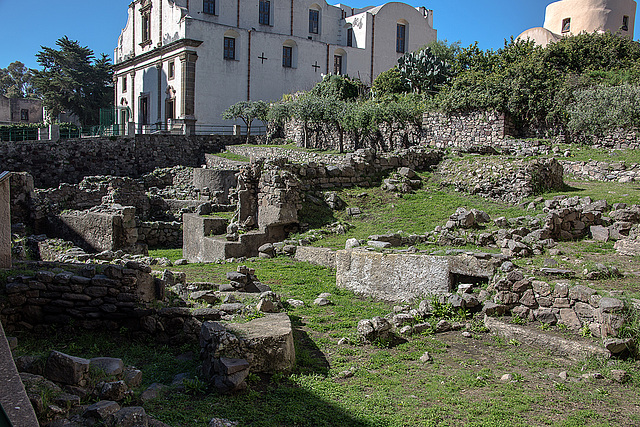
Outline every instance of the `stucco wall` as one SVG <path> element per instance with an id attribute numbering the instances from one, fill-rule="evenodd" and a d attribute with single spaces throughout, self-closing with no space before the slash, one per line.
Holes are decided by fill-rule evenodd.
<path id="1" fill-rule="evenodd" d="M 401 21 L 407 28 L 407 51 L 414 50 L 436 39 L 432 12 L 423 8 L 417 9 L 403 3 L 393 2 L 380 7 L 354 10 L 346 6 L 332 6 L 323 1 L 293 0 L 293 33 L 291 2 L 271 2 L 272 13 L 271 26 L 258 23 L 258 0 L 243 1 L 238 15 L 236 2 L 217 2 L 217 16 L 202 13 L 202 2 L 190 2 L 188 12 L 185 1 L 155 0 L 151 10 L 152 18 L 151 45 L 140 47 L 141 27 L 140 5 L 136 2 L 130 10 L 128 22 L 119 39 L 115 53 L 116 73 L 116 105 L 132 109 L 131 120 L 140 122 L 140 98 L 145 95 L 149 100 L 148 122 L 153 123 L 166 121 L 166 100 L 175 96 L 175 118 L 183 118 L 184 86 L 180 56 L 186 52 L 195 52 L 195 118 L 199 124 L 234 124 L 221 118 L 222 113 L 232 104 L 245 99 L 272 101 L 280 99 L 283 94 L 309 89 L 322 79 L 322 73 L 333 73 L 335 55 L 342 55 L 343 73 L 370 84 L 377 75 L 396 65 L 399 55 L 396 51 L 396 25 Z M 223 59 L 224 37 L 235 37 L 235 60 Z M 309 12 L 311 8 L 320 10 L 319 34 L 309 33 Z M 293 63 L 291 68 L 281 66 L 284 44 L 293 48 Z M 354 47 L 346 47 L 346 31 L 350 26 L 354 32 Z M 168 68 L 172 60 L 176 65 L 176 77 L 169 81 Z M 160 29 L 159 16 L 160 4 L 164 18 Z M 127 78 L 127 91 L 123 90 L 122 78 Z M 186 40 L 192 40 L 189 45 L 180 44 Z"/>
<path id="2" fill-rule="evenodd" d="M 623 35 L 633 36 L 635 16 L 637 5 L 634 0 L 563 0 L 547 5 L 545 16 L 544 28 L 557 34 L 562 34 L 562 21 L 567 18 L 571 18 L 571 29 L 570 34 L 578 34 L 582 32 L 607 31 L 615 32 L 619 31 Z M 621 30 L 624 15 L 629 16 L 629 27 L 627 31 Z"/>

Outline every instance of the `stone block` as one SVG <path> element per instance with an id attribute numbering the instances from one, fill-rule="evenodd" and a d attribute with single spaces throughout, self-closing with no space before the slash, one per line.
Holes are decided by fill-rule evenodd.
<path id="1" fill-rule="evenodd" d="M 45 377 L 52 381 L 64 384 L 84 386 L 89 371 L 90 361 L 87 359 L 71 356 L 57 351 L 52 351 L 47 360 L 45 366 Z"/>
<path id="2" fill-rule="evenodd" d="M 89 360 L 90 366 L 99 369 L 109 376 L 118 376 L 123 372 L 124 368 L 124 364 L 122 360 L 118 358 L 102 357 L 94 358 Z M 106 399 L 109 400 L 114 400 L 112 399 Z"/>

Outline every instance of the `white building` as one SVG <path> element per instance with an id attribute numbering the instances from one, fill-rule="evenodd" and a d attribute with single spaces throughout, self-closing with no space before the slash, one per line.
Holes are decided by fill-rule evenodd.
<path id="1" fill-rule="evenodd" d="M 523 40 L 531 39 L 540 45 L 545 46 L 549 43 L 559 40 L 564 36 L 579 34 L 583 32 L 589 33 L 610 31 L 628 37 L 633 37 L 637 3 L 633 0 L 563 0 L 549 4 L 546 9 L 544 26 L 528 29 L 517 37 Z"/>
<path id="2" fill-rule="evenodd" d="M 356 77 L 369 85 L 378 74 L 396 65 L 399 57 L 437 39 L 433 26 L 433 12 L 423 7 L 416 8 L 395 1 L 381 6 L 356 9 L 340 4 L 333 6 L 321 0 L 135 0 L 130 4 L 127 24 L 120 36 L 114 54 L 116 106 L 120 109 L 119 122 L 136 122 L 139 131 L 161 124 L 197 125 L 232 124 L 223 120 L 220 115 L 231 105 L 242 100 L 279 100 L 283 94 L 312 88 L 321 78 L 322 74 L 334 73 Z"/>

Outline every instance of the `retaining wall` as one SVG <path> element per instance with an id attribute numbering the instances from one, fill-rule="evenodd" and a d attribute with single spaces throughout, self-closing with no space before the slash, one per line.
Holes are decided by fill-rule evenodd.
<path id="1" fill-rule="evenodd" d="M 34 177 L 36 186 L 42 188 L 56 187 L 61 183 L 78 183 L 86 176 L 106 175 L 138 177 L 155 169 L 179 165 L 197 167 L 205 164 L 205 153 L 213 153 L 221 151 L 226 145 L 232 145 L 246 142 L 246 137 L 221 135 L 194 136 L 178 135 L 138 135 L 134 138 L 125 137 L 111 138 L 88 138 L 61 140 L 56 142 L 44 141 L 10 142 L 0 144 L 0 157 L 3 161 L 5 170 L 17 172 L 28 172 Z"/>

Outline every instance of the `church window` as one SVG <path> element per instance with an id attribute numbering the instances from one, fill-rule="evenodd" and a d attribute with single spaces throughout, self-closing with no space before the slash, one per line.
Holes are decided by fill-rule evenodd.
<path id="1" fill-rule="evenodd" d="M 270 25 L 270 1 L 268 1 L 260 0 L 259 5 L 259 23 L 263 25 Z"/>
<path id="2" fill-rule="evenodd" d="M 168 65 L 168 79 L 172 79 L 175 78 L 175 61 L 170 61 Z"/>
<path id="3" fill-rule="evenodd" d="M 562 33 L 569 33 L 571 30 L 571 18 L 564 18 L 562 22 Z"/>
<path id="4" fill-rule="evenodd" d="M 212 15 L 216 15 L 216 4 L 215 0 L 203 0 L 203 12 L 206 14 Z"/>
<path id="5" fill-rule="evenodd" d="M 342 67 L 343 63 L 342 59 L 343 59 L 341 55 L 334 55 L 334 74 L 337 75 L 342 75 L 343 73 Z"/>
<path id="6" fill-rule="evenodd" d="M 623 16 L 622 27 L 621 25 L 621 30 L 626 31 L 630 30 L 629 29 L 629 16 L 625 16 L 627 15 Z"/>
<path id="7" fill-rule="evenodd" d="M 286 68 L 291 68 L 292 66 L 293 50 L 291 46 L 283 46 L 283 55 L 282 66 Z"/>
<path id="8" fill-rule="evenodd" d="M 127 92 L 127 78 L 128 77 L 124 76 L 122 78 L 122 91 L 123 93 Z"/>
<path id="9" fill-rule="evenodd" d="M 29 110 L 27 109 L 21 109 L 21 121 L 29 121 Z"/>
<path id="10" fill-rule="evenodd" d="M 405 53 L 406 45 L 405 47 L 406 35 L 406 26 L 402 24 L 397 24 L 397 32 L 396 47 L 396 51 L 399 53 Z"/>
<path id="11" fill-rule="evenodd" d="M 348 28 L 347 31 L 347 40 L 346 45 L 350 47 L 354 46 L 353 45 L 353 30 L 352 28 Z"/>
<path id="12" fill-rule="evenodd" d="M 233 60 L 235 60 L 235 38 L 229 37 L 224 37 L 224 59 Z"/>
<path id="13" fill-rule="evenodd" d="M 142 15 L 142 41 L 145 42 L 149 42 L 151 39 L 151 21 L 150 12 L 147 12 Z"/>
<path id="14" fill-rule="evenodd" d="M 314 9 L 310 9 L 309 12 L 309 33 L 315 34 L 319 34 L 319 11 Z"/>

